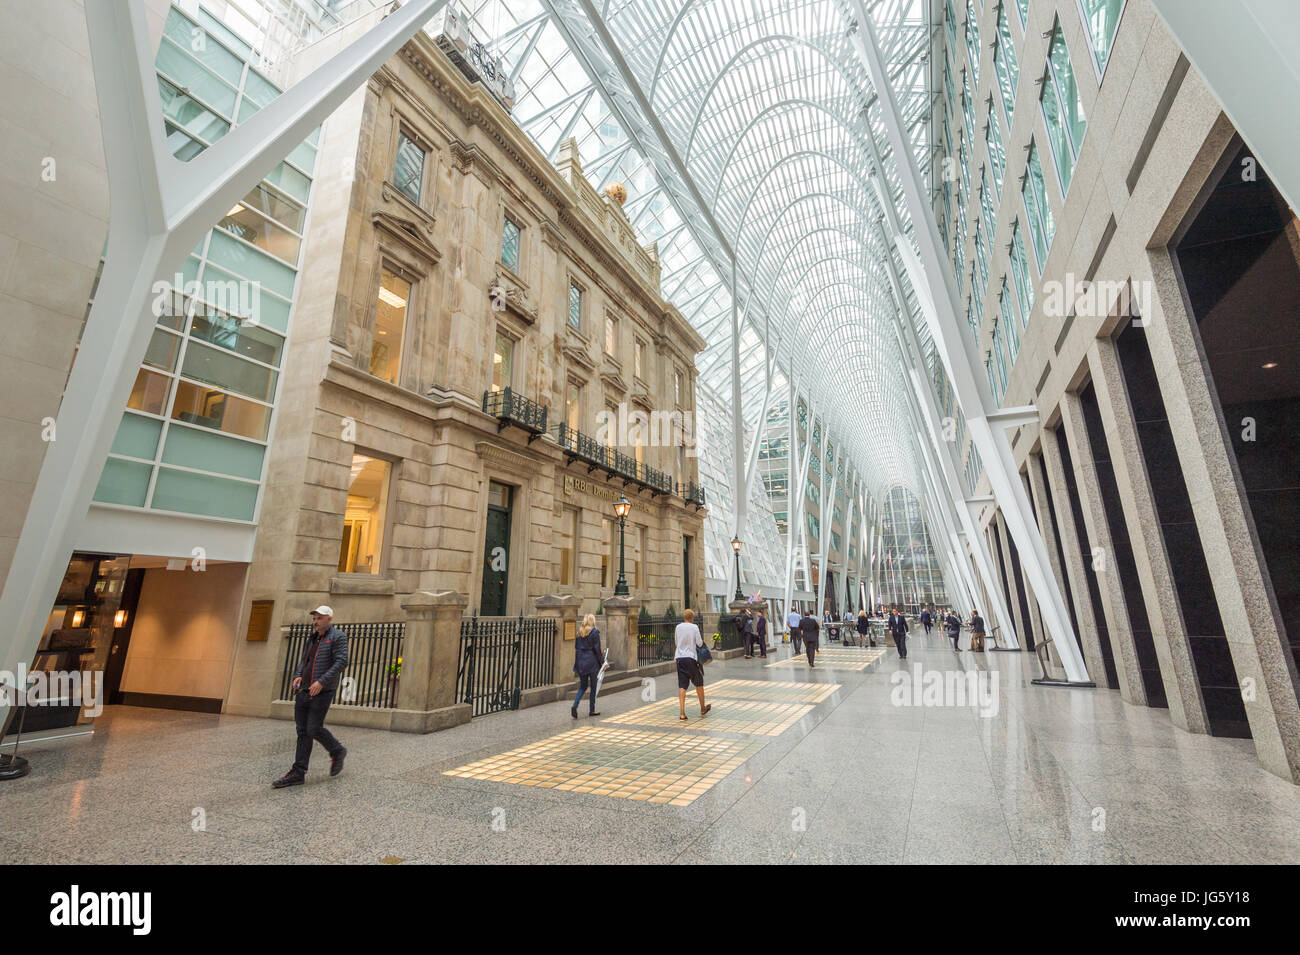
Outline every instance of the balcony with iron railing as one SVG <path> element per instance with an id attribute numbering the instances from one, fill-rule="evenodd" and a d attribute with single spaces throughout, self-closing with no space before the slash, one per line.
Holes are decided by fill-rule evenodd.
<path id="1" fill-rule="evenodd" d="M 698 508 L 702 508 L 706 506 L 705 493 L 703 487 L 693 481 L 688 482 L 680 482 L 678 485 L 678 492 L 688 504 L 691 504 Z"/>
<path id="2" fill-rule="evenodd" d="M 635 457 L 618 451 L 614 448 L 561 422 L 554 431 L 555 440 L 569 457 L 570 462 L 577 460 L 587 464 L 589 472 L 598 468 L 606 471 L 609 475 L 623 479 L 624 484 L 633 483 L 651 491 L 655 495 L 661 494 L 672 495 L 674 486 L 671 475 L 637 461 Z"/>
<path id="3" fill-rule="evenodd" d="M 482 408 L 483 412 L 496 418 L 498 422 L 498 432 L 511 425 L 521 428 L 529 433 L 529 443 L 547 432 L 548 408 L 508 387 L 500 390 L 489 390 L 484 392 Z"/>

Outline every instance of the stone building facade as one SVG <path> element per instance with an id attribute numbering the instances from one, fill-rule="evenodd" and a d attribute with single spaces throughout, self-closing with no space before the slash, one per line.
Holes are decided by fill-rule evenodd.
<path id="1" fill-rule="evenodd" d="M 318 180 L 264 505 L 245 601 L 273 600 L 272 633 L 325 602 L 345 621 L 402 620 L 404 594 L 450 590 L 466 595 L 470 613 L 533 614 L 536 597 L 558 593 L 581 596 L 580 612 L 597 612 L 617 581 L 619 536 L 613 503 L 622 494 L 632 503 L 626 529 L 626 572 L 631 594 L 654 612 L 699 604 L 703 597 L 702 501 L 691 444 L 695 357 L 705 342 L 659 294 L 659 267 L 654 248 L 640 247 L 618 201 L 598 194 L 582 175 L 575 143 L 566 142 L 553 166 L 482 85 L 471 83 L 423 32 L 401 50 L 322 127 Z M 230 712 L 266 712 L 280 672 L 275 639 L 242 647 L 229 694 Z"/>

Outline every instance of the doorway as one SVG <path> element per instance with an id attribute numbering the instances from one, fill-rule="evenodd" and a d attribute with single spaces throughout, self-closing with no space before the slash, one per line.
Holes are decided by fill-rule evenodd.
<path id="1" fill-rule="evenodd" d="M 483 571 L 480 606 L 480 614 L 486 616 L 501 616 L 507 613 L 506 606 L 509 568 L 509 554 L 513 493 L 514 487 L 491 480 L 489 484 L 489 495 L 486 524 Z"/>

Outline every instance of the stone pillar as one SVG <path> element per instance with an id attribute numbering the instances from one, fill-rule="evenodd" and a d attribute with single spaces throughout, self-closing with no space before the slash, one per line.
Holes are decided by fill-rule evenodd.
<path id="1" fill-rule="evenodd" d="M 1047 477 L 1046 490 L 1051 494 L 1065 558 L 1064 572 L 1072 592 L 1079 633 L 1082 642 L 1084 659 L 1090 676 L 1098 687 L 1111 688 L 1101 649 L 1099 625 L 1095 617 L 1079 533 L 1086 529 L 1076 528 L 1062 459 L 1055 431 L 1044 428 L 1040 435 L 1043 462 Z"/>
<path id="2" fill-rule="evenodd" d="M 1053 511 L 1048 505 L 1038 453 L 1030 452 L 1026 458 L 1026 475 L 1029 487 L 1029 493 L 1038 521 L 1040 532 L 1049 558 L 1050 568 L 1056 579 L 1063 595 L 1069 594 L 1068 608 L 1073 602 L 1073 594 L 1067 590 L 1069 583 L 1060 562 L 1056 528 L 1053 519 Z M 1050 662 L 1057 667 L 1062 666 L 1054 642 L 1049 645 Z M 1091 665 L 1085 655 L 1085 663 L 1088 667 L 1092 678 L 1096 682 Z M 1076 626 L 1083 626 L 1080 619 Z M 1039 633 L 1046 632 L 1040 628 Z"/>
<path id="3" fill-rule="evenodd" d="M 545 595 L 536 599 L 535 605 L 540 617 L 557 619 L 557 628 L 554 644 L 554 673 L 553 682 L 557 684 L 569 683 L 572 679 L 575 655 L 574 644 L 576 637 L 577 617 L 582 598 L 576 595 Z"/>
<path id="4" fill-rule="evenodd" d="M 411 595 L 401 606 L 407 615 L 404 638 L 402 675 L 399 686 L 398 709 L 393 713 L 391 729 L 401 732 L 428 733 L 470 721 L 472 706 L 455 700 L 461 620 L 468 601 L 463 595 L 451 591 L 437 592 L 420 591 Z"/>
<path id="5" fill-rule="evenodd" d="M 1104 562 L 1096 573 L 1122 697 L 1125 701 L 1135 705 L 1146 706 L 1148 701 L 1137 658 L 1136 649 L 1105 510 L 1079 395 L 1074 392 L 1066 392 L 1061 399 L 1062 422 L 1068 439 L 1087 534 L 1096 554 L 1098 547 Z"/>
<path id="6" fill-rule="evenodd" d="M 641 604 L 640 598 L 613 596 L 603 600 L 611 668 L 627 671 L 637 668 L 637 635 L 636 620 Z"/>
<path id="7" fill-rule="evenodd" d="M 1209 727 L 1187 633 L 1164 542 L 1164 530 L 1160 522 L 1146 470 L 1145 461 L 1116 348 L 1111 340 L 1093 339 L 1088 352 L 1101 419 L 1107 423 L 1106 439 L 1114 465 L 1114 471 L 1147 613 L 1172 723 L 1190 732 L 1208 733 Z"/>
<path id="8" fill-rule="evenodd" d="M 1008 611 L 1011 615 L 1021 650 L 1027 650 L 1029 632 L 1022 614 L 1020 598 L 1020 589 L 1023 582 L 1016 573 L 1010 550 L 1011 543 L 1000 509 L 995 509 L 990 522 L 990 528 L 996 528 L 996 544 L 1000 549 L 1001 570 L 1006 592 L 1010 594 Z M 1030 595 L 1025 593 L 1025 606 L 1029 605 Z"/>

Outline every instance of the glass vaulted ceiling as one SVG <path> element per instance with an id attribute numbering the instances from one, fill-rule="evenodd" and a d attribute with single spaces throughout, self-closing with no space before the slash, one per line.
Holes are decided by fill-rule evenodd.
<path id="1" fill-rule="evenodd" d="M 776 402 L 785 397 L 790 377 L 811 400 L 876 498 L 897 482 L 917 489 L 906 389 L 910 386 L 892 325 L 893 303 L 876 219 L 880 216 L 866 136 L 874 133 L 888 190 L 910 231 L 870 81 L 847 36 L 853 19 L 847 3 L 825 0 L 469 0 L 475 32 L 502 58 L 516 85 L 515 119 L 552 158 L 564 138 L 576 137 L 585 173 L 598 189 L 619 180 L 630 190 L 625 210 L 643 243 L 658 242 L 664 292 L 709 343 L 699 362 L 701 385 L 728 402 L 731 394 L 732 263 L 742 318 L 741 368 L 743 416 L 754 434 L 768 386 Z M 929 4 L 923 0 L 866 0 L 921 169 L 928 178 L 930 157 Z M 918 323 L 924 349 L 930 353 L 923 323 Z"/>

